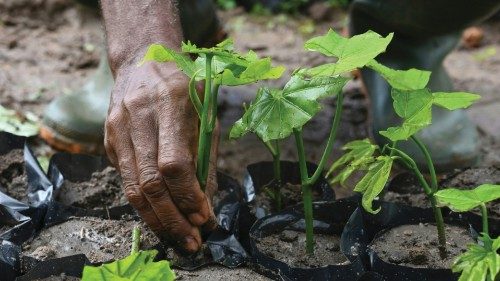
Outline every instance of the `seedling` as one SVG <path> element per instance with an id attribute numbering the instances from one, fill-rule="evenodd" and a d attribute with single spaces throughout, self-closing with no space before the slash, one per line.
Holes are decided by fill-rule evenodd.
<path id="1" fill-rule="evenodd" d="M 297 70 L 282 90 L 265 88 L 259 89 L 255 100 L 248 108 L 243 116 L 234 126 L 231 131 L 231 137 L 235 138 L 243 135 L 250 131 L 256 134 L 265 143 L 272 141 L 283 139 L 293 134 L 295 138 L 300 168 L 305 220 L 306 226 L 307 252 L 312 253 L 314 248 L 313 231 L 312 187 L 320 177 L 326 162 L 331 152 L 342 113 L 343 94 L 341 90 L 349 79 L 342 75 L 371 62 L 376 56 L 384 51 L 391 39 L 392 34 L 385 38 L 371 31 L 348 39 L 341 36 L 330 30 L 326 35 L 314 38 L 305 43 L 305 48 L 311 51 L 318 51 L 328 56 L 338 57 L 338 62 L 318 66 L 310 69 Z M 310 176 L 307 170 L 306 158 L 302 134 L 302 128 L 321 108 L 318 99 L 337 96 L 336 110 L 329 136 L 322 156 L 315 172 Z"/>
<path id="2" fill-rule="evenodd" d="M 436 205 L 436 200 L 434 195 L 438 190 L 436 175 L 432 160 L 424 144 L 417 138 L 415 134 L 430 124 L 432 119 L 432 106 L 436 105 L 451 110 L 469 107 L 480 96 L 462 92 L 448 93 L 440 92 L 432 93 L 426 88 L 431 72 L 414 69 L 404 70 L 394 70 L 379 63 L 374 59 L 378 54 L 384 51 L 392 38 L 392 33 L 383 39 L 373 31 L 347 39 L 340 36 L 331 31 L 327 35 L 312 39 L 306 44 L 307 48 L 319 51 L 326 55 L 338 57 L 337 63 L 320 66 L 307 72 L 313 75 L 335 75 L 351 69 L 353 64 L 356 67 L 368 67 L 379 73 L 389 84 L 392 88 L 391 95 L 394 101 L 393 106 L 397 115 L 402 118 L 402 124 L 379 133 L 390 140 L 391 144 L 380 147 L 367 140 L 359 140 L 346 144 L 343 149 L 348 151 L 332 165 L 327 174 L 332 183 L 340 183 L 344 185 L 348 178 L 357 170 L 366 172 L 365 176 L 356 184 L 354 191 L 362 193 L 362 205 L 367 212 L 376 213 L 381 209 L 373 210 L 372 202 L 382 191 L 388 179 L 394 161 L 399 161 L 415 173 L 431 203 L 435 214 L 441 251 L 444 256 L 446 243 L 444 229 L 444 224 L 441 211 Z M 397 141 L 412 139 L 424 154 L 431 177 L 431 183 L 427 182 L 413 159 L 405 153 L 397 148 Z M 362 53 L 354 59 L 350 58 L 353 52 Z M 344 168 L 334 177 L 333 172 L 343 167 Z"/>
<path id="3" fill-rule="evenodd" d="M 140 229 L 136 226 L 133 231 L 131 254 L 123 259 L 96 267 L 92 266 L 85 266 L 83 272 L 82 281 L 97 281 L 126 280 L 132 280 L 171 281 L 176 279 L 175 273 L 171 270 L 169 262 L 165 260 L 154 262 L 154 259 L 158 252 L 156 250 L 144 251 L 139 251 L 140 241 Z"/>
<path id="4" fill-rule="evenodd" d="M 202 189 L 205 188 L 208 175 L 211 143 L 217 115 L 217 99 L 220 85 L 235 86 L 247 84 L 262 80 L 279 78 L 284 71 L 284 67 L 272 67 L 270 58 L 259 59 L 255 53 L 251 51 L 244 55 L 234 52 L 232 40 L 228 39 L 211 48 L 200 48 L 189 42 L 183 44 L 180 52 L 165 47 L 157 44 L 151 44 L 142 62 L 150 61 L 163 62 L 175 62 L 178 68 L 190 78 L 189 95 L 200 120 L 200 126 L 198 146 L 197 171 L 197 177 Z M 196 82 L 204 79 L 204 91 L 203 100 L 200 99 L 196 90 Z M 190 55 L 198 56 L 195 60 L 191 59 Z"/>
<path id="5" fill-rule="evenodd" d="M 500 256 L 497 252 L 500 247 L 500 236 L 493 240 L 490 236 L 488 226 L 488 217 L 486 203 L 496 200 L 500 198 L 500 185 L 484 184 L 472 190 L 463 190 L 452 188 L 444 189 L 436 192 L 435 196 L 439 206 L 448 206 L 452 211 L 459 212 L 467 212 L 478 207 L 481 211 L 482 217 L 482 232 L 479 238 L 480 244 L 471 244 L 466 252 L 462 254 L 456 259 L 452 268 L 453 272 L 462 272 L 459 281 L 479 281 L 484 280 L 493 281 L 500 271 Z"/>

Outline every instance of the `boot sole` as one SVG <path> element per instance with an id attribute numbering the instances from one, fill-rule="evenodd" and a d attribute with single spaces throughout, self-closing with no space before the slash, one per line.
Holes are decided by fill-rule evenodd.
<path id="1" fill-rule="evenodd" d="M 39 136 L 44 140 L 51 146 L 59 150 L 60 150 L 72 153 L 89 154 L 104 154 L 104 143 L 95 143 L 83 142 L 73 139 L 67 137 L 60 134 L 56 132 L 51 128 L 45 125 L 41 126 Z"/>

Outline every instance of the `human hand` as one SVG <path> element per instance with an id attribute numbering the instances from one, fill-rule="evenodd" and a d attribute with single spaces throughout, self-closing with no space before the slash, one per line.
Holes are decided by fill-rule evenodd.
<path id="1" fill-rule="evenodd" d="M 211 204 L 211 199 L 217 188 L 215 167 L 218 141 L 218 128 L 215 130 L 211 155 L 210 170 L 205 193 L 202 192 L 196 177 L 196 156 L 198 137 L 198 118 L 188 95 L 188 78 L 172 64 L 147 63 L 140 67 L 133 65 L 117 71 L 107 119 L 105 127 L 105 148 L 111 162 L 120 170 L 126 195 L 130 203 L 138 212 L 142 218 L 160 238 L 174 244 L 176 248 L 190 253 L 198 251 L 202 243 L 199 226 L 212 231 L 216 224 Z"/>

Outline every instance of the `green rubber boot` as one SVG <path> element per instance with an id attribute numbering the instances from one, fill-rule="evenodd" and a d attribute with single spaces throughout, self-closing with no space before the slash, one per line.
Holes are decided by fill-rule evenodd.
<path id="1" fill-rule="evenodd" d="M 359 34 L 371 29 L 384 35 L 390 32 L 395 32 L 394 38 L 386 52 L 376 59 L 389 67 L 397 69 L 417 68 L 433 71 L 428 86 L 432 91 L 452 91 L 453 87 L 451 81 L 442 64 L 444 59 L 458 43 L 460 31 L 467 26 L 486 18 L 500 8 L 500 1 L 480 1 L 472 4 L 467 0 L 354 0 L 352 4 L 350 30 L 352 35 Z M 462 110 L 450 111 L 439 108 L 433 108 L 433 124 L 418 133 L 417 137 L 422 140 L 429 150 L 438 171 L 443 172 L 476 164 L 478 160 L 479 150 L 479 137 L 476 127 Z M 377 132 L 398 124 L 402 121 L 393 110 L 390 94 L 390 87 L 381 76 L 369 69 L 362 69 L 362 78 L 370 97 L 371 105 L 373 138 L 382 145 L 388 141 Z M 413 142 L 399 142 L 397 146 L 412 156 L 421 167 L 426 167 L 424 156 Z"/>
<path id="2" fill-rule="evenodd" d="M 40 135 L 45 140 L 51 145 L 58 149 L 75 153 L 82 153 L 99 154 L 104 153 L 103 141 L 104 135 L 104 124 L 108 109 L 113 80 L 106 56 L 103 54 L 98 69 L 82 89 L 73 93 L 56 98 L 49 104 L 44 113 Z M 217 19 L 212 0 L 185 0 L 180 2 L 181 22 L 185 38 L 202 46 L 211 46 L 223 40 L 225 35 Z M 97 1 L 87 0 L 78 0 L 83 4 L 97 7 Z"/>

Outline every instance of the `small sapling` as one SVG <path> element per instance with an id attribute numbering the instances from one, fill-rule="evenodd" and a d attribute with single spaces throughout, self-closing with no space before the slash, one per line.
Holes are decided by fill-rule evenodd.
<path id="1" fill-rule="evenodd" d="M 442 189 L 435 194 L 438 206 L 448 206 L 452 211 L 459 212 L 467 212 L 478 207 L 481 211 L 482 217 L 482 232 L 478 239 L 479 244 L 471 244 L 466 252 L 457 257 L 452 268 L 453 272 L 462 272 L 459 281 L 494 281 L 500 271 L 500 256 L 497 251 L 500 249 L 500 236 L 493 240 L 490 236 L 488 226 L 488 216 L 486 204 L 500 198 L 500 185 L 484 184 L 472 190 L 464 190 L 453 188 Z"/>
<path id="2" fill-rule="evenodd" d="M 235 86 L 247 84 L 262 80 L 279 78 L 284 71 L 284 67 L 272 67 L 270 58 L 259 59 L 255 53 L 251 51 L 244 55 L 238 53 L 234 50 L 232 41 L 228 39 L 211 48 L 200 48 L 189 42 L 183 44 L 180 52 L 166 48 L 162 45 L 154 44 L 150 46 L 142 62 L 150 61 L 163 62 L 175 62 L 178 68 L 182 70 L 190 79 L 189 95 L 200 120 L 200 126 L 198 146 L 197 171 L 197 177 L 201 187 L 205 188 L 208 175 L 212 137 L 216 125 L 217 109 L 217 99 L 220 86 Z M 196 82 L 204 80 L 204 95 L 201 101 L 195 87 Z M 190 55 L 197 55 L 196 59 L 192 60 Z"/>
<path id="3" fill-rule="evenodd" d="M 165 260 L 155 262 L 154 259 L 158 253 L 156 250 L 144 251 L 139 251 L 141 233 L 139 228 L 135 227 L 133 231 L 131 252 L 129 256 L 111 263 L 107 263 L 97 267 L 91 266 L 85 266 L 83 272 L 82 281 L 89 281 L 136 280 L 165 281 L 171 281 L 176 279 L 175 273 L 171 270 L 169 262 Z"/>

